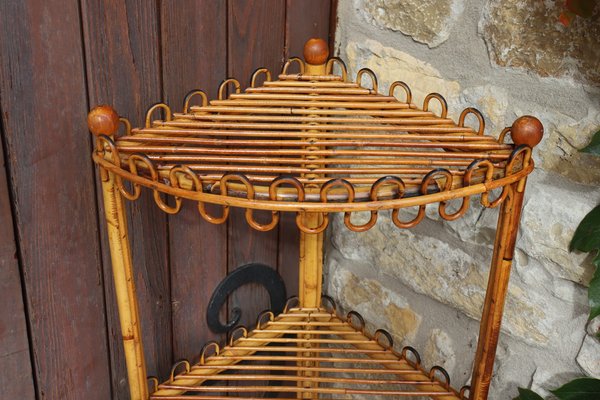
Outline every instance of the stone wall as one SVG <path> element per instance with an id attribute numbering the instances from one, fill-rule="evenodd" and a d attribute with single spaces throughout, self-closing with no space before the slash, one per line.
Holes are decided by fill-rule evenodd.
<path id="1" fill-rule="evenodd" d="M 456 119 L 463 108 L 474 105 L 486 115 L 486 133 L 496 135 L 520 115 L 531 114 L 540 118 L 546 128 L 545 138 L 533 153 L 538 166 L 529 182 L 493 382 L 491 399 L 513 399 L 517 386 L 532 387 L 542 393 L 584 373 L 600 377 L 600 343 L 586 333 L 587 308 L 586 287 L 593 269 L 586 254 L 569 254 L 567 245 L 580 219 L 600 201 L 600 159 L 577 152 L 600 127 L 600 47 L 596 44 L 600 33 L 599 12 L 593 20 L 576 19 L 568 29 L 557 23 L 563 1 L 489 0 L 343 0 L 339 2 L 336 53 L 347 61 L 351 75 L 364 66 L 377 72 L 381 91 L 385 92 L 392 81 L 403 80 L 412 87 L 415 104 L 421 104 L 427 92 L 441 92 L 449 102 L 450 116 Z M 469 382 L 497 215 L 497 211 L 473 206 L 463 219 L 446 223 L 434 214 L 412 230 L 398 230 L 388 218 L 382 218 L 368 233 L 350 233 L 339 220 L 333 222 L 327 246 L 326 288 L 337 299 L 346 310 L 354 309 L 364 314 L 373 327 L 384 327 L 395 333 L 396 346 L 411 345 L 420 349 L 426 366 L 441 365 L 449 370 L 455 387 Z"/>

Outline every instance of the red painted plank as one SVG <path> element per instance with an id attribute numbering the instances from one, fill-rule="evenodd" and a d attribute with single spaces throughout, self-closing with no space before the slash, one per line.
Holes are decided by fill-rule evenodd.
<path id="1" fill-rule="evenodd" d="M 278 0 L 259 0 L 247 1 L 231 0 L 229 4 L 228 41 L 229 64 L 228 69 L 230 76 L 237 77 L 244 88 L 248 85 L 251 74 L 258 67 L 268 67 L 274 77 L 281 71 L 284 53 L 285 3 Z M 277 229 L 267 232 L 258 232 L 249 227 L 241 210 L 235 210 L 230 217 L 229 228 L 228 265 L 229 271 L 249 262 L 260 262 L 276 268 L 277 262 Z M 248 285 L 231 295 L 230 307 L 240 307 L 243 312 L 242 323 L 253 324 L 259 312 L 269 307 L 269 302 L 266 291 L 253 285 Z"/>
<path id="2" fill-rule="evenodd" d="M 134 127 L 143 123 L 147 108 L 161 99 L 159 19 L 156 5 L 152 2 L 136 0 L 117 2 L 106 0 L 97 1 L 83 0 L 82 7 L 90 105 L 111 104 L 119 114 L 129 119 Z M 148 375 L 167 378 L 172 363 L 170 288 L 169 279 L 167 217 L 155 204 L 150 191 L 144 190 L 141 198 L 133 202 L 127 202 L 127 212 L 141 318 L 143 339 Z M 99 209 L 108 317 L 114 398 L 128 398 L 127 378 L 114 290 L 108 242 L 106 238 L 101 189 L 98 183 Z"/>
<path id="3" fill-rule="evenodd" d="M 0 2 L 0 86 L 2 115 L 15 202 L 15 213 L 31 332 L 31 341 L 39 399 L 92 399 L 104 400 L 111 397 L 102 277 L 92 168 L 89 160 L 90 138 L 85 125 L 87 106 L 78 1 L 67 1 L 31 1 Z"/>
<path id="4" fill-rule="evenodd" d="M 227 262 L 227 234 L 226 225 L 213 225 L 203 220 L 195 204 L 187 203 L 178 215 L 169 216 L 169 229 L 173 322 L 173 349 L 174 359 L 197 359 L 203 344 L 209 341 L 222 339 L 221 335 L 214 334 L 207 328 L 205 316 L 207 305 L 214 288 L 226 276 Z M 164 93 L 166 101 L 174 110 L 181 111 L 184 95 L 193 89 L 203 89 L 211 99 L 216 97 L 218 84 L 226 77 L 226 40 L 227 14 L 226 1 L 200 0 L 182 0 L 173 5 L 163 2 L 161 8 L 162 56 Z"/>
<path id="5" fill-rule="evenodd" d="M 15 243 L 13 221 L 11 211 L 8 185 L 4 161 L 2 141 L 0 141 L 0 280 L 0 302 L 3 306 L 0 310 L 0 372 L 0 386 L 6 399 L 35 399 L 35 392 L 32 372 L 25 311 L 23 303 L 21 281 Z M 0 138 L 4 134 L 0 128 Z"/>

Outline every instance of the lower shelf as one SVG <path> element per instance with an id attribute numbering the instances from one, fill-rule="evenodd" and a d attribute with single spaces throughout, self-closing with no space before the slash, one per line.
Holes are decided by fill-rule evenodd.
<path id="1" fill-rule="evenodd" d="M 421 367 L 419 354 L 412 347 L 406 347 L 399 353 L 392 348 L 392 338 L 385 330 L 377 330 L 373 336 L 365 332 L 364 321 L 358 313 L 352 311 L 345 317 L 337 316 L 334 308 L 287 308 L 278 316 L 266 311 L 259 317 L 256 329 L 250 331 L 243 327 L 238 328 L 232 332 L 228 344 L 222 348 L 216 343 L 210 343 L 203 348 L 199 363 L 192 365 L 186 361 L 180 361 L 174 366 L 169 380 L 161 384 L 156 383 L 150 399 L 250 399 L 273 398 L 294 399 L 303 398 L 314 399 L 319 398 L 336 399 L 384 397 L 426 397 L 445 400 L 467 400 L 468 387 L 457 391 L 450 386 L 448 374 L 440 367 L 434 367 L 428 372 Z"/>

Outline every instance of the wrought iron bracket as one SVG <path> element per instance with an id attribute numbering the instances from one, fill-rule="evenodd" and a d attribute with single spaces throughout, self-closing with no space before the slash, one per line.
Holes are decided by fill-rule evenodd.
<path id="1" fill-rule="evenodd" d="M 219 314 L 221 309 L 231 294 L 241 287 L 247 284 L 254 283 L 259 284 L 267 290 L 270 300 L 270 308 L 276 315 L 282 312 L 285 306 L 286 300 L 286 291 L 285 284 L 282 278 L 275 269 L 260 263 L 251 263 L 242 266 L 236 269 L 225 277 L 218 285 L 212 295 L 208 304 L 206 317 L 207 323 L 212 332 L 217 333 L 226 333 L 236 326 L 239 322 L 241 318 L 242 312 L 237 306 L 231 310 L 231 319 L 224 324 L 220 322 Z"/>

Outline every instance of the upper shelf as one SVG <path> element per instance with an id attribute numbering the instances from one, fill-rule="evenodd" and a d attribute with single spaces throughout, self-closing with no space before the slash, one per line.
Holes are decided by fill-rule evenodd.
<path id="1" fill-rule="evenodd" d="M 91 111 L 88 119 L 90 130 L 98 136 L 94 161 L 117 175 L 117 184 L 124 196 L 131 199 L 139 197 L 139 185 L 153 188 L 157 203 L 166 212 L 178 212 L 182 197 L 198 201 L 201 214 L 211 222 L 224 222 L 229 206 L 277 211 L 352 212 L 391 209 L 440 202 L 440 214 L 447 219 L 456 219 L 468 208 L 468 200 L 455 212 L 446 211 L 445 201 L 483 193 L 522 180 L 533 168 L 530 149 L 541 140 L 543 128 L 538 120 L 529 116 L 522 117 L 497 137 L 484 134 L 484 118 L 477 109 L 467 108 L 461 113 L 458 123 L 447 117 L 447 103 L 440 94 L 427 95 L 421 108 L 414 105 L 408 84 L 394 82 L 386 95 L 379 92 L 375 74 L 367 69 L 359 70 L 354 83 L 348 79 L 345 65 L 337 58 L 327 60 L 326 44 L 310 40 L 305 49 L 306 62 L 294 57 L 287 62 L 278 80 L 273 80 L 269 71 L 261 67 L 253 74 L 250 87 L 242 92 L 240 82 L 229 78 L 220 85 L 218 98 L 209 102 L 203 91 L 193 91 L 185 97 L 183 113 L 173 113 L 165 104 L 157 104 L 148 111 L 145 127 L 132 129 L 124 118 L 125 133 L 118 137 L 119 118 L 111 108 L 102 105 Z M 222 217 L 211 217 L 204 208 L 204 202 L 225 205 Z M 253 227 L 263 230 L 271 229 L 276 223 L 275 212 L 271 224 L 257 223 L 249 212 L 247 219 Z M 506 194 L 504 190 L 497 200 L 491 202 L 486 194 L 481 198 L 485 206 L 498 204 Z M 175 205 L 169 205 L 160 197 L 159 192 L 176 196 Z M 414 221 L 401 222 L 396 213 L 394 222 L 401 227 L 412 226 Z M 477 121 L 477 130 L 467 125 L 466 120 Z M 123 179 L 133 182 L 133 189 L 123 185 Z M 152 120 L 159 108 L 163 119 Z M 316 229 L 303 227 L 298 219 L 301 230 L 312 232 Z M 514 143 L 504 142 L 508 132 Z M 352 229 L 356 228 L 348 218 L 347 225 Z"/>

